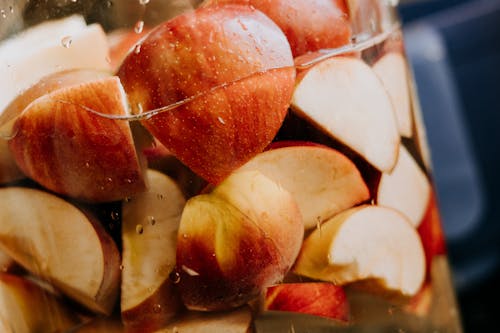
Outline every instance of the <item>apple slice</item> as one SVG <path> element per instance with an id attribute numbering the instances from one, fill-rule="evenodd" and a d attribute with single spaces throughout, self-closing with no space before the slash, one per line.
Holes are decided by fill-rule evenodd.
<path id="1" fill-rule="evenodd" d="M 26 188 L 10 187 L 0 189 L 0 249 L 4 251 L 22 266 L 32 273 L 45 279 L 68 296 L 95 312 L 109 314 L 114 306 L 119 290 L 120 268 L 120 254 L 111 238 L 94 218 L 65 201 L 51 194 L 42 191 Z"/>
<path id="2" fill-rule="evenodd" d="M 425 257 L 421 241 L 416 231 L 406 217 L 393 209 L 382 207 L 365 205 L 344 211 L 323 224 L 320 229 L 315 230 L 305 241 L 298 259 L 295 264 L 294 271 L 298 274 L 317 279 L 333 282 L 340 285 L 362 280 L 375 279 L 386 289 L 398 291 L 402 294 L 410 296 L 416 294 L 422 285 L 425 277 Z"/>
<path id="3" fill-rule="evenodd" d="M 109 119 L 88 110 L 111 116 L 122 116 L 128 114 L 126 97 L 118 77 L 109 77 L 104 79 L 97 80 L 60 89 L 39 98 L 28 106 L 17 119 L 13 128 L 14 137 L 8 142 L 14 158 L 21 170 L 27 175 L 48 189 L 60 194 L 91 202 L 102 202 L 119 200 L 144 190 L 145 184 L 142 173 L 142 166 L 137 155 L 128 121 Z"/>
<path id="4" fill-rule="evenodd" d="M 163 112 L 155 113 L 145 117 L 142 123 L 176 157 L 204 179 L 216 185 L 232 172 L 264 149 L 272 141 L 279 129 L 288 110 L 295 83 L 295 70 L 289 43 L 280 28 L 261 12 L 248 6 L 229 5 L 201 8 L 178 16 L 154 28 L 141 42 L 135 52 L 129 53 L 118 72 L 129 98 L 134 114 L 163 108 Z"/>
<path id="5" fill-rule="evenodd" d="M 360 59 L 343 57 L 333 57 L 315 65 L 302 74 L 294 93 L 292 101 L 292 107 L 299 115 L 308 119 L 337 140 L 345 144 L 381 171 L 390 171 L 396 163 L 400 139 L 393 109 L 390 99 L 383 85 L 371 68 Z"/>
<path id="6" fill-rule="evenodd" d="M 2 93 L 0 100 L 0 113 L 8 103 L 20 93 L 48 74 L 55 72 L 73 68 L 88 68 L 110 70 L 110 66 L 107 60 L 108 56 L 108 47 L 105 33 L 99 25 L 95 24 L 87 26 L 81 17 L 76 16 L 35 26 L 24 33 L 0 44 L 0 76 L 6 79 L 0 80 L 0 89 Z"/>
<path id="7" fill-rule="evenodd" d="M 389 52 L 383 56 L 373 65 L 373 69 L 381 80 L 387 91 L 392 101 L 397 121 L 399 133 L 403 136 L 408 137 L 412 137 L 412 118 L 408 85 L 408 79 L 409 81 L 407 64 L 403 54 L 396 52 Z"/>
<path id="8" fill-rule="evenodd" d="M 36 284 L 26 279 L 12 275 L 0 273 L 0 331 L 5 333 L 24 332 L 61 332 L 66 331 L 78 324 L 78 319 L 75 314 L 70 313 L 67 306 L 63 305 L 57 298 Z"/>
<path id="9" fill-rule="evenodd" d="M 429 201 L 431 190 L 431 186 L 427 177 L 420 167 L 406 149 L 401 145 L 398 157 L 398 161 L 391 173 L 382 173 L 377 191 L 377 203 L 382 206 L 393 208 L 406 215 L 412 223 L 415 228 L 419 226 L 426 211 Z"/>
<path id="10" fill-rule="evenodd" d="M 157 171 L 147 170 L 147 176 L 150 186 L 147 192 L 136 195 L 123 203 L 122 225 L 123 255 L 122 265 L 121 306 L 123 322 L 129 330 L 138 329 L 152 331 L 165 325 L 172 317 L 180 307 L 181 302 L 174 288 L 174 281 L 168 278 L 175 267 L 176 245 L 177 232 L 185 200 L 183 195 L 176 183 L 167 176 Z"/>
<path id="11" fill-rule="evenodd" d="M 199 195 L 189 199 L 183 212 L 179 230 L 177 252 L 177 270 L 180 275 L 179 287 L 184 304 L 191 310 L 220 310 L 238 307 L 257 297 L 265 288 L 282 280 L 296 258 L 302 243 L 304 228 L 298 206 L 292 196 L 280 186 L 256 171 L 242 171 L 234 173 L 217 186 L 212 193 Z"/>
<path id="12" fill-rule="evenodd" d="M 280 148 L 271 149 L 258 155 L 240 168 L 239 170 L 257 170 L 292 194 L 296 201 L 302 214 L 305 228 L 309 229 L 314 227 L 328 218 L 344 210 L 369 199 L 369 191 L 354 163 L 342 154 L 328 147 L 304 142 L 290 142 L 286 143 L 280 142 Z"/>
<path id="13" fill-rule="evenodd" d="M 324 317 L 342 321 L 349 321 L 349 304 L 345 293 L 342 287 L 330 283 L 318 282 L 311 282 L 309 283 L 295 283 L 281 284 L 269 287 L 266 292 L 264 306 L 264 310 L 271 310 L 295 312 L 302 313 Z"/>
<path id="14" fill-rule="evenodd" d="M 196 312 L 189 312 L 174 321 L 155 333 L 247 333 L 251 332 L 252 318 L 252 314 L 250 308 L 246 306 L 235 310 L 224 312 L 212 312 L 208 313 Z"/>

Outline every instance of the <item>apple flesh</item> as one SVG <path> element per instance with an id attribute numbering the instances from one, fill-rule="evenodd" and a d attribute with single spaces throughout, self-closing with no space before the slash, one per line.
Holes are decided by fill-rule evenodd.
<path id="1" fill-rule="evenodd" d="M 10 149 L 15 160 L 22 171 L 31 178 L 49 190 L 81 200 L 92 202 L 102 202 L 119 200 L 144 190 L 146 186 L 144 181 L 142 166 L 137 155 L 128 121 L 111 119 L 96 114 L 90 110 L 109 116 L 123 116 L 128 114 L 125 94 L 118 77 L 110 77 L 60 89 L 39 98 L 29 105 L 15 121 L 13 129 L 14 136 L 9 142 Z"/>
<path id="2" fill-rule="evenodd" d="M 382 206 L 393 208 L 406 215 L 416 229 L 421 223 L 428 206 L 431 190 L 431 185 L 426 175 L 407 150 L 402 145 L 399 151 L 397 164 L 390 173 L 382 173 L 377 191 L 377 203 Z"/>
<path id="3" fill-rule="evenodd" d="M 200 6 L 207 6 L 231 4 L 239 4 L 251 6 L 261 11 L 274 21 L 283 31 L 287 37 L 291 47 L 294 58 L 295 57 L 311 52 L 317 51 L 321 49 L 334 48 L 349 44 L 351 37 L 351 29 L 348 10 L 344 0 L 233 0 L 207 0 Z"/>
<path id="4" fill-rule="evenodd" d="M 61 332 L 66 331 L 78 324 L 78 318 L 73 314 L 69 312 L 67 307 L 57 298 L 33 282 L 21 277 L 0 273 L 0 331 L 5 333 L 24 332 Z"/>
<path id="5" fill-rule="evenodd" d="M 182 211 L 185 204 L 185 200 L 182 193 L 175 182 L 165 175 L 157 171 L 147 170 L 147 178 L 150 185 L 148 190 L 130 198 L 123 203 L 122 216 L 122 270 L 121 305 L 122 319 L 128 331 L 152 332 L 164 326 L 176 313 L 182 304 L 174 286 L 174 281 L 169 278 L 175 266 L 177 233 Z"/>
<path id="6" fill-rule="evenodd" d="M 175 108 L 145 118 L 142 123 L 176 157 L 203 178 L 212 183 L 218 183 L 238 167 L 263 150 L 272 140 L 278 131 L 287 112 L 295 81 L 295 71 L 290 47 L 283 32 L 268 18 L 260 12 L 247 6 L 228 5 L 203 8 L 178 16 L 152 30 L 136 50 L 128 55 L 118 72 L 127 93 L 134 113 L 168 107 L 183 101 Z"/>
<path id="7" fill-rule="evenodd" d="M 283 311 L 303 313 L 347 322 L 349 319 L 349 305 L 348 300 L 343 288 L 334 284 L 325 282 L 310 282 L 308 283 L 295 283 L 281 284 L 269 287 L 266 292 L 265 298 L 264 309 L 269 310 Z"/>
<path id="8" fill-rule="evenodd" d="M 416 231 L 404 215 L 392 209 L 378 206 L 365 205 L 344 211 L 323 224 L 320 229 L 315 230 L 305 241 L 300 254 L 293 269 L 297 274 L 342 285 L 361 280 L 375 279 L 384 289 L 393 290 L 408 296 L 416 294 L 424 282 L 425 274 L 425 256 L 421 241 Z"/>
<path id="9" fill-rule="evenodd" d="M 28 188 L 10 187 L 0 189 L 0 249 L 33 274 L 41 277 L 68 296 L 91 310 L 103 314 L 110 314 L 118 295 L 120 275 L 120 255 L 115 244 L 100 224 L 93 217 L 60 198 L 42 191 Z"/>
<path id="10" fill-rule="evenodd" d="M 239 170 L 255 170 L 277 183 L 293 195 L 300 209 L 306 229 L 313 228 L 332 216 L 344 210 L 369 199 L 369 193 L 368 189 L 355 165 L 346 156 L 335 150 L 325 146 L 303 142 L 280 142 L 271 145 L 271 149 L 259 154 L 242 166 Z M 280 148 L 274 148 L 278 143 Z"/>
<path id="11" fill-rule="evenodd" d="M 381 80 L 389 95 L 393 104 L 398 126 L 399 133 L 405 137 L 412 137 L 412 118 L 408 83 L 409 81 L 407 63 L 402 53 L 396 52 L 389 52 L 384 55 L 373 65 L 373 69 Z"/>
<path id="12" fill-rule="evenodd" d="M 184 304 L 191 310 L 222 310 L 240 306 L 257 297 L 265 288 L 282 280 L 292 265 L 300 249 L 304 232 L 301 214 L 295 201 L 291 195 L 277 184 L 256 171 L 243 171 L 234 173 L 214 189 L 212 193 L 199 195 L 189 199 L 183 212 L 179 230 L 177 250 L 177 270 L 180 275 L 179 287 Z"/>
<path id="13" fill-rule="evenodd" d="M 386 90 L 373 70 L 360 59 L 344 57 L 333 57 L 317 64 L 301 73 L 292 100 L 292 109 L 301 117 L 307 119 L 322 130 L 357 153 L 380 171 L 390 171 L 396 164 L 400 140 L 392 104 Z"/>

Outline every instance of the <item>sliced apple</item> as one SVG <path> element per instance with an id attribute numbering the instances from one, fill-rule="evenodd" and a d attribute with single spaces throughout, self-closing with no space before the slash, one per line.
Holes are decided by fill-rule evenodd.
<path id="1" fill-rule="evenodd" d="M 300 249 L 304 232 L 304 228 L 298 206 L 292 196 L 280 186 L 256 171 L 243 171 L 234 173 L 215 188 L 212 193 L 199 195 L 189 200 L 183 212 L 179 230 L 177 252 L 177 270 L 180 275 L 179 287 L 184 304 L 191 310 L 219 310 L 237 307 L 244 304 L 258 296 L 265 288 L 282 280 L 292 265 Z"/>
<path id="2" fill-rule="evenodd" d="M 304 142 L 289 142 L 287 147 L 282 142 L 280 148 L 268 150 L 258 155 L 240 168 L 239 170 L 257 170 L 292 194 L 296 201 L 303 217 L 304 225 L 306 229 L 315 227 L 320 223 L 343 210 L 369 199 L 369 191 L 354 163 L 342 154 L 328 147 Z"/>
<path id="3" fill-rule="evenodd" d="M 301 116 L 311 121 L 324 131 L 356 152 L 378 169 L 382 171 L 390 171 L 396 163 L 400 139 L 391 101 L 384 87 L 373 70 L 360 59 L 343 57 L 334 57 L 319 63 L 315 65 L 302 74 L 294 93 L 292 101 L 292 108 Z"/>
<path id="4" fill-rule="evenodd" d="M 26 279 L 12 275 L 0 273 L 0 331 L 4 333 L 33 332 L 61 332 L 66 331 L 78 324 L 78 318 L 68 310 L 69 308 L 53 295 L 46 291 L 36 284 Z"/>
<path id="5" fill-rule="evenodd" d="M 58 197 L 42 191 L 26 188 L 11 187 L 0 189 L 0 249 L 29 271 L 49 281 L 54 286 L 81 304 L 98 313 L 109 314 L 114 306 L 119 291 L 120 269 L 120 255 L 115 244 L 99 223 L 94 218 Z"/>
<path id="6" fill-rule="evenodd" d="M 377 192 L 377 204 L 396 209 L 407 216 L 415 228 L 419 226 L 427 209 L 431 191 L 431 186 L 427 177 L 420 167 L 406 149 L 401 145 L 398 157 L 398 161 L 394 169 L 389 173 L 382 173 Z"/>
<path id="7" fill-rule="evenodd" d="M 240 333 L 247 333 L 251 332 L 252 318 L 252 314 L 250 308 L 246 306 L 235 310 L 224 312 L 212 312 L 208 313 L 196 312 L 189 312 L 175 320 L 162 329 L 155 333 Z"/>
<path id="8" fill-rule="evenodd" d="M 294 271 L 299 274 L 316 279 L 333 282 L 340 285 L 362 280 L 373 279 L 377 280 L 382 287 L 399 292 L 404 295 L 415 295 L 422 285 L 425 277 L 425 257 L 421 241 L 416 231 L 406 217 L 393 209 L 382 207 L 365 205 L 344 211 L 323 224 L 320 229 L 315 230 L 305 241 L 298 259 L 295 264 Z"/>
<path id="9" fill-rule="evenodd" d="M 403 136 L 408 137 L 412 137 L 412 119 L 408 83 L 409 78 L 408 73 L 407 63 L 402 53 L 396 52 L 389 52 L 383 56 L 373 65 L 373 69 L 381 80 L 389 95 L 393 104 L 398 126 L 399 133 Z"/>
<path id="10" fill-rule="evenodd" d="M 177 233 L 185 200 L 182 193 L 175 182 L 165 175 L 157 171 L 148 170 L 147 175 L 150 186 L 148 190 L 131 198 L 123 203 L 122 226 L 122 263 L 121 308 L 123 321 L 129 331 L 133 331 L 141 328 L 141 332 L 158 330 L 167 323 L 180 307 L 181 302 L 174 288 L 174 282 L 169 277 L 175 267 L 176 245 Z"/>
<path id="11" fill-rule="evenodd" d="M 349 321 L 349 304 L 345 293 L 342 287 L 330 283 L 320 282 L 311 282 L 309 283 L 285 283 L 269 287 L 266 292 L 264 306 L 264 310 L 270 310 L 296 312 L 325 317 L 342 321 Z"/>
<path id="12" fill-rule="evenodd" d="M 98 112 L 110 116 L 122 116 L 128 114 L 126 97 L 118 77 L 110 77 L 59 89 L 38 99 L 29 105 L 17 119 L 13 126 L 14 137 L 8 142 L 14 158 L 21 170 L 27 175 L 45 187 L 57 193 L 70 196 L 77 199 L 93 202 L 116 201 L 145 190 L 142 166 L 137 155 L 128 121 L 110 119 L 92 112 Z"/>
<path id="13" fill-rule="evenodd" d="M 0 100 L 0 113 L 8 103 L 24 90 L 28 88 L 43 77 L 51 73 L 73 68 L 86 68 L 110 70 L 110 66 L 107 60 L 108 56 L 108 47 L 105 33 L 99 25 L 95 24 L 86 26 L 82 17 L 74 16 L 65 19 L 49 22 L 36 26 L 21 34 L 0 44 L 0 73 L 3 78 L 0 82 L 0 89 L 2 93 Z"/>

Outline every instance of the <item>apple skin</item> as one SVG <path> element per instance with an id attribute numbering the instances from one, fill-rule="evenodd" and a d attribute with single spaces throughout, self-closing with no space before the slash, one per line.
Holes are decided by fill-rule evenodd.
<path id="1" fill-rule="evenodd" d="M 120 67 L 118 74 L 128 95 L 133 114 L 160 108 L 191 99 L 175 109 L 159 113 L 142 121 L 144 125 L 169 151 L 201 177 L 212 183 L 218 183 L 229 174 L 267 146 L 277 133 L 287 112 L 295 84 L 295 71 L 290 47 L 283 32 L 268 18 L 260 12 L 247 6 L 228 5 L 203 8 L 178 16 L 152 30 L 140 44 L 139 52 L 131 52 Z"/>
<path id="2" fill-rule="evenodd" d="M 304 228 L 298 206 L 290 194 L 266 177 L 255 171 L 234 173 L 214 189 L 213 193 L 196 196 L 188 201 L 182 215 L 178 236 L 177 257 L 177 271 L 180 277 L 179 288 L 184 303 L 189 309 L 207 311 L 228 309 L 240 306 L 257 297 L 265 288 L 282 280 L 291 267 L 297 256 L 303 240 Z"/>
<path id="3" fill-rule="evenodd" d="M 339 47 L 349 43 L 351 36 L 351 29 L 349 18 L 348 9 L 344 0 L 207 0 L 200 6 L 208 6 L 228 4 L 243 4 L 251 6 L 261 11 L 274 21 L 284 32 L 291 46 L 292 52 L 295 57 L 322 49 Z"/>
<path id="4" fill-rule="evenodd" d="M 124 92 L 117 77 L 110 77 L 104 79 L 63 88 L 41 97 L 29 105 L 17 119 L 13 126 L 14 137 L 9 141 L 9 147 L 15 160 L 22 171 L 31 178 L 46 188 L 60 194 L 88 202 L 105 202 L 119 200 L 144 190 L 146 186 L 144 180 L 142 167 L 138 158 L 128 122 L 105 118 L 88 111 L 80 106 L 111 115 L 126 115 Z"/>
<path id="5" fill-rule="evenodd" d="M 265 310 L 271 310 L 297 312 L 330 318 L 346 322 L 349 321 L 349 305 L 348 300 L 343 288 L 332 283 L 313 282 L 307 283 L 295 283 L 281 284 L 269 287 L 266 292 L 264 306 Z"/>

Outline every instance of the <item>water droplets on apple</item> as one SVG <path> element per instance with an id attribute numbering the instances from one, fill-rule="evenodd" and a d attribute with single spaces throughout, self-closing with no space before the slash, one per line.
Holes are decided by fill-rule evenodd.
<path id="1" fill-rule="evenodd" d="M 149 0 L 139 0 L 139 3 L 142 5 L 146 5 L 151 1 Z"/>
<path id="2" fill-rule="evenodd" d="M 141 44 L 136 44 L 134 48 L 134 52 L 135 54 L 139 54 L 141 51 Z"/>
<path id="3" fill-rule="evenodd" d="M 181 278 L 180 273 L 174 270 L 169 274 L 169 278 L 172 283 L 176 284 L 180 282 Z"/>
<path id="4" fill-rule="evenodd" d="M 134 29 L 135 33 L 139 34 L 142 33 L 144 26 L 144 21 L 140 20 L 138 21 L 137 21 L 134 27 Z"/>
<path id="5" fill-rule="evenodd" d="M 61 43 L 63 47 L 68 48 L 71 46 L 72 41 L 72 37 L 70 36 L 65 36 L 61 39 Z"/>
<path id="6" fill-rule="evenodd" d="M 161 305 L 159 304 L 155 304 L 153 307 L 153 312 L 156 313 L 160 313 L 162 308 L 161 309 Z"/>
<path id="7" fill-rule="evenodd" d="M 154 226 L 156 224 L 156 220 L 154 216 L 148 216 L 147 219 L 150 225 Z"/>
<path id="8" fill-rule="evenodd" d="M 112 211 L 110 215 L 111 215 L 111 219 L 115 221 L 119 219 L 119 217 L 120 217 L 118 212 L 116 211 Z"/>
<path id="9" fill-rule="evenodd" d="M 143 234 L 144 230 L 143 225 L 141 224 L 137 224 L 135 229 L 136 233 L 140 235 Z"/>
<path id="10" fill-rule="evenodd" d="M 6 12 L 3 8 L 2 10 L 1 8 L 0 13 L 3 18 L 6 18 L 7 16 Z"/>

